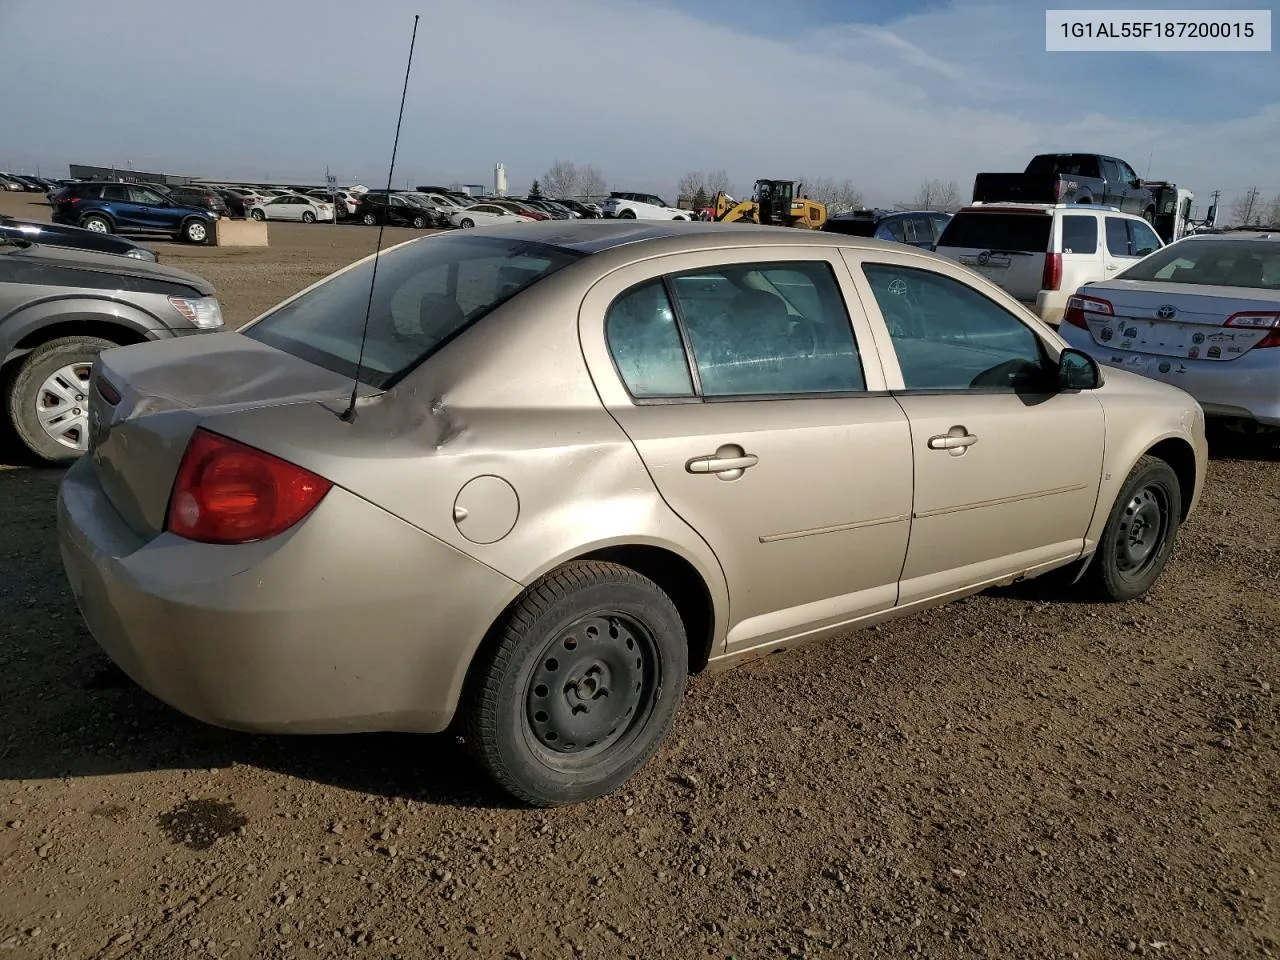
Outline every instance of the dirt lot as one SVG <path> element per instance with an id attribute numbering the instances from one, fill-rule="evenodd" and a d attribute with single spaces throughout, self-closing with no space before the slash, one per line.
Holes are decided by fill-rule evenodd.
<path id="1" fill-rule="evenodd" d="M 62 578 L 52 520 L 57 470 L 0 468 L 0 945 L 13 957 L 640 957 L 1104 957 L 1129 953 L 1162 958 L 1280 956 L 1280 770 L 1276 707 L 1280 665 L 1280 447 L 1217 443 L 1205 497 L 1163 580 L 1147 600 L 1120 607 L 1051 602 L 1032 590 L 994 592 L 929 614 L 695 681 L 674 737 L 626 792 L 583 807 L 538 813 L 504 806 L 451 739 L 392 736 L 294 739 L 245 736 L 200 726 L 152 700 L 110 667 L 81 625 Z M 375 231 L 360 227 L 273 225 L 269 250 L 244 252 L 161 247 L 162 256 L 210 277 L 235 324 L 372 247 Z"/>

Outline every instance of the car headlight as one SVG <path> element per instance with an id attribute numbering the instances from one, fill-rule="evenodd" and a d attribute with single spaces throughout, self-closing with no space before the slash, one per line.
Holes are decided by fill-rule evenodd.
<path id="1" fill-rule="evenodd" d="M 219 303 L 215 297 L 190 298 L 171 296 L 169 302 L 194 326 L 203 330 L 210 330 L 220 328 L 224 322 Z"/>

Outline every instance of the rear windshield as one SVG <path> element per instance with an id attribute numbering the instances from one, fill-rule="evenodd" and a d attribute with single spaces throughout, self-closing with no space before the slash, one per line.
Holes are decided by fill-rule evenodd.
<path id="1" fill-rule="evenodd" d="M 1096 178 L 1100 176 L 1099 164 L 1096 156 L 1085 154 L 1051 154 L 1034 157 L 1029 163 L 1025 171 L 1028 175 L 1044 175 L 1074 176 Z"/>
<path id="2" fill-rule="evenodd" d="M 938 247 L 969 248 L 1034 253 L 1046 253 L 1048 248 L 1052 219 L 1050 215 L 994 212 L 962 212 L 951 218 L 938 241 Z"/>
<path id="3" fill-rule="evenodd" d="M 846 218 L 836 217 L 827 220 L 824 229 L 828 231 L 847 235 L 863 237 L 873 237 L 878 221 L 871 218 Z"/>
<path id="4" fill-rule="evenodd" d="M 1168 245 L 1152 253 L 1117 276 L 1125 279 L 1280 290 L 1280 242 L 1265 240 L 1200 239 L 1195 238 Z"/>
<path id="5" fill-rule="evenodd" d="M 360 381 L 377 388 L 387 388 L 468 326 L 531 285 L 585 255 L 544 244 L 466 234 L 455 234 L 414 241 L 380 254 Z M 244 335 L 347 377 L 355 376 L 374 263 L 371 258 L 332 278 L 268 314 L 243 331 Z"/>

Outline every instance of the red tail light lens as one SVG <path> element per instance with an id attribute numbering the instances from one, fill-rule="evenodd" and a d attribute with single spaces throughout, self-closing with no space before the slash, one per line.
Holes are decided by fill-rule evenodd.
<path id="1" fill-rule="evenodd" d="M 205 543 L 232 544 L 266 539 L 284 532 L 309 514 L 331 489 L 332 483 L 300 467 L 249 446 L 197 428 L 189 442 L 175 480 L 168 511 L 167 530 L 179 536 Z"/>
<path id="2" fill-rule="evenodd" d="M 1109 316 L 1114 316 L 1114 310 L 1111 303 L 1103 299 L 1076 294 L 1069 298 L 1065 309 L 1063 318 L 1065 322 L 1082 329 L 1088 329 L 1085 314 L 1087 312 Z"/>
<path id="3" fill-rule="evenodd" d="M 1045 257 L 1042 275 L 1042 290 L 1056 291 L 1060 289 L 1062 278 L 1063 265 L 1062 254 L 1058 253 L 1048 253 Z"/>
<path id="4" fill-rule="evenodd" d="M 1252 349 L 1275 347 L 1280 347 L 1280 313 L 1272 311 L 1257 311 L 1235 313 L 1227 319 L 1224 325 L 1239 328 L 1263 329 L 1268 331 L 1263 338 Z"/>

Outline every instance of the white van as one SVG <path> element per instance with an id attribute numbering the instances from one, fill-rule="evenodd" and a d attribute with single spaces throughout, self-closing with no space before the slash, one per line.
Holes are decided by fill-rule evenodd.
<path id="1" fill-rule="evenodd" d="M 1048 323 L 1059 326 L 1068 298 L 1087 282 L 1105 280 L 1164 245 L 1154 230 L 1141 216 L 1121 212 L 1115 207 L 1090 204 L 1045 204 L 1000 202 L 975 204 L 960 209 L 947 224 L 934 249 L 940 254 L 972 268 L 1023 302 Z"/>

